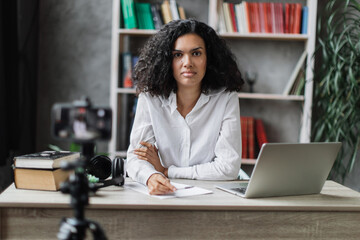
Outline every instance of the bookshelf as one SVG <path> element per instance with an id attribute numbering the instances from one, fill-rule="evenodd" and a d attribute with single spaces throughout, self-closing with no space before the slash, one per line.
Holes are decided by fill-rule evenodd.
<path id="1" fill-rule="evenodd" d="M 239 98 L 241 115 L 250 116 L 263 119 L 268 137 L 270 142 L 310 142 L 312 98 L 313 86 L 312 79 L 313 58 L 307 57 L 304 71 L 306 78 L 303 95 L 284 95 L 283 91 L 298 60 L 304 51 L 311 57 L 315 48 L 317 0 L 273 0 L 273 2 L 292 3 L 300 3 L 308 8 L 308 23 L 307 34 L 261 33 L 233 33 L 223 32 L 218 34 L 225 39 L 237 58 L 240 70 L 243 74 L 249 69 L 256 69 L 259 78 L 254 86 L 254 93 L 250 93 L 246 87 L 238 94 Z M 125 95 L 132 100 L 135 94 L 135 88 L 119 88 L 119 74 L 120 54 L 126 51 L 137 52 L 147 39 L 154 34 L 156 30 L 129 29 L 119 28 L 120 16 L 120 0 L 113 0 L 113 16 L 112 33 L 110 103 L 113 110 L 113 131 L 112 138 L 109 144 L 109 152 L 115 155 L 126 156 L 126 148 L 119 148 L 122 137 L 118 135 L 124 112 L 121 106 Z M 178 4 L 184 7 L 187 17 L 192 17 L 207 23 L 215 29 L 218 29 L 219 14 L 219 8 L 222 4 L 222 0 L 201 0 L 197 1 L 187 0 L 177 0 Z M 256 161 L 252 159 L 244 159 L 242 164 L 253 165 Z M 148 0 L 140 2 L 162 2 L 162 0 Z M 253 0 L 247 2 L 266 2 Z M 239 3 L 239 1 L 228 1 L 234 3 Z"/>

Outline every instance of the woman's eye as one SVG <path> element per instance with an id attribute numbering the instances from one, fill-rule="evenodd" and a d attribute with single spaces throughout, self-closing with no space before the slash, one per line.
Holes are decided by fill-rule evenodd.
<path id="1" fill-rule="evenodd" d="M 201 52 L 195 52 L 194 51 L 193 56 L 200 56 L 201 54 Z"/>
<path id="2" fill-rule="evenodd" d="M 180 53 L 175 53 L 173 54 L 174 58 L 178 58 L 182 56 L 182 54 Z"/>

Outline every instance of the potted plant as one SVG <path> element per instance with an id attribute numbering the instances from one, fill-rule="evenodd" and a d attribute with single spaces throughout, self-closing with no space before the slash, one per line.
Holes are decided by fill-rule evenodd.
<path id="1" fill-rule="evenodd" d="M 357 158 L 357 153 L 359 149 L 360 133 L 359 131 L 360 127 L 360 4 L 354 0 L 329 0 L 318 23 L 318 46 L 316 52 L 316 59 L 320 61 L 318 68 L 314 73 L 314 120 L 312 132 L 312 140 L 322 142 L 338 141 L 343 143 L 342 147 L 328 178 L 338 181 L 344 182 L 345 178 L 352 170 Z"/>

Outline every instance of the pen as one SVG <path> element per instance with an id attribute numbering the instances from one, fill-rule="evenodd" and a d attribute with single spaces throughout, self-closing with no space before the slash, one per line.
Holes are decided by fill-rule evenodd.
<path id="1" fill-rule="evenodd" d="M 195 186 L 187 185 L 189 186 L 179 187 L 178 186 L 177 190 L 188 189 L 192 188 Z"/>

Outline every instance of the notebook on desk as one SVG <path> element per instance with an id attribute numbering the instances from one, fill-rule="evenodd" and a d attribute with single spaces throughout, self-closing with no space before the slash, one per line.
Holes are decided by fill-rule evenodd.
<path id="1" fill-rule="evenodd" d="M 253 198 L 298 195 L 313 194 L 320 193 L 340 149 L 342 143 L 336 142 L 326 143 L 268 143 L 263 145 L 261 149 L 250 179 L 248 182 L 225 183 L 220 185 L 216 185 L 217 188 L 245 198 Z"/>

